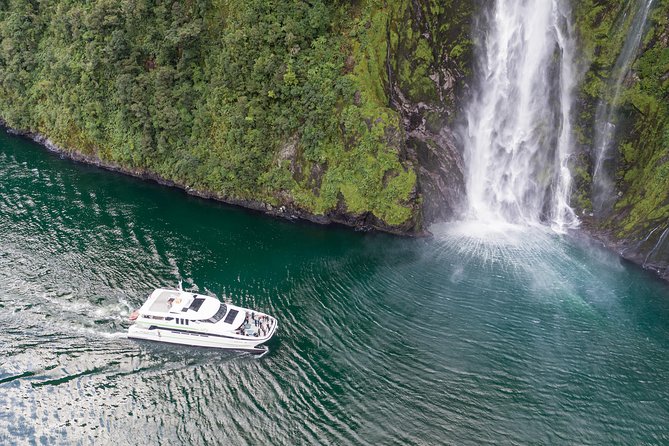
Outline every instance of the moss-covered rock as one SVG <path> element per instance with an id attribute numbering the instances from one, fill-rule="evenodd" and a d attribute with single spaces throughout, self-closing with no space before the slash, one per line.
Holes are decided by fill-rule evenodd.
<path id="1" fill-rule="evenodd" d="M 669 244 L 666 237 L 669 222 L 669 0 L 659 0 L 654 3 L 639 51 L 635 53 L 631 70 L 624 80 L 622 90 L 613 106 L 617 108 L 618 122 L 615 141 L 616 162 L 614 191 L 615 201 L 613 208 L 591 224 L 594 231 L 606 238 L 628 257 L 648 267 L 669 276 Z M 596 124 L 594 110 L 598 101 L 612 102 L 614 98 L 608 80 L 628 32 L 635 10 L 643 3 L 634 1 L 622 2 L 607 0 L 586 0 L 578 3 L 576 14 L 585 64 L 589 67 L 582 86 L 580 108 L 581 136 L 580 140 L 584 147 L 581 165 L 582 174 L 575 195 L 584 212 L 589 212 L 586 198 L 591 190 L 590 176 L 595 155 L 587 151 L 592 147 L 593 131 Z"/>
<path id="2" fill-rule="evenodd" d="M 481 7 L 478 1 L 469 2 L 418 0 L 405 0 L 397 4 L 390 12 L 388 31 L 389 49 L 388 67 L 391 101 L 395 109 L 399 110 L 407 137 L 407 155 L 417 167 L 418 183 L 422 194 L 424 218 L 428 222 L 458 216 L 464 196 L 464 168 L 461 154 L 456 145 L 456 138 L 453 132 L 455 121 L 462 111 L 463 100 L 467 95 L 467 83 L 471 74 L 473 43 L 471 38 L 472 24 Z"/>

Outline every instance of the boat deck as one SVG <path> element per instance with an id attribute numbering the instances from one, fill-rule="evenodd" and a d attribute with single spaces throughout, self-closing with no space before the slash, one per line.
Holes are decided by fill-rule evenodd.
<path id="1" fill-rule="evenodd" d="M 177 299 L 180 298 L 181 293 L 177 291 L 165 290 L 159 294 L 151 305 L 147 310 L 151 312 L 162 313 L 169 313 Z"/>

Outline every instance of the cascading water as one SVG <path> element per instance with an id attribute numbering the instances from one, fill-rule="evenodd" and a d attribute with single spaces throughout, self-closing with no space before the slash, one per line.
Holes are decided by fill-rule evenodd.
<path id="1" fill-rule="evenodd" d="M 641 40 L 649 13 L 654 0 L 638 0 L 634 17 L 622 49 L 614 66 L 607 90 L 613 92 L 609 100 L 603 99 L 599 101 L 595 116 L 596 120 L 593 152 L 594 158 L 592 199 L 595 216 L 603 216 L 611 209 L 615 198 L 613 190 L 612 166 L 608 165 L 616 159 L 612 150 L 616 130 L 616 114 L 617 104 L 621 93 L 623 82 L 627 75 L 636 56 Z"/>
<path id="2" fill-rule="evenodd" d="M 571 176 L 567 165 L 572 145 L 570 120 L 573 91 L 576 83 L 574 56 L 575 50 L 568 7 L 560 0 L 496 0 L 493 8 L 484 18 L 478 57 L 480 80 L 466 114 L 467 129 L 463 137 L 467 170 L 467 190 L 470 218 L 483 221 L 529 224 L 549 221 L 556 230 L 577 225 L 579 221 L 569 205 Z"/>

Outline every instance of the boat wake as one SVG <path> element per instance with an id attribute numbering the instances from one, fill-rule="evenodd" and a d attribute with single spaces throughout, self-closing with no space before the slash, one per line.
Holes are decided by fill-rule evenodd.
<path id="1" fill-rule="evenodd" d="M 105 332 L 100 330 L 90 329 L 84 329 L 86 328 L 78 330 L 83 334 L 86 334 L 98 337 L 109 339 L 128 339 L 127 332 Z"/>

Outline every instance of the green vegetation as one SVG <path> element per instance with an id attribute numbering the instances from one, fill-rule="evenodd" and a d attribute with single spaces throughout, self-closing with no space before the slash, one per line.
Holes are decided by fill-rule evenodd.
<path id="1" fill-rule="evenodd" d="M 86 3 L 72 0 L 0 0 L 0 116 L 12 127 L 46 135 L 59 145 L 138 172 L 151 172 L 182 185 L 227 199 L 254 201 L 286 206 L 317 215 L 343 211 L 353 215 L 373 214 L 384 226 L 420 229 L 420 209 L 414 167 L 403 154 L 405 141 L 399 114 L 388 107 L 386 58 L 389 17 L 403 7 L 400 3 L 389 6 L 379 0 L 355 2 L 252 0 L 212 0 L 162 1 L 94 0 Z"/>
<path id="2" fill-rule="evenodd" d="M 403 0 L 398 1 L 390 16 L 389 34 L 391 58 L 390 65 L 397 78 L 397 85 L 412 102 L 438 103 L 441 99 L 451 110 L 455 105 L 455 96 L 441 98 L 434 80 L 430 78 L 430 74 L 440 77 L 439 84 L 452 83 L 461 88 L 471 75 L 471 58 L 472 52 L 471 23 L 479 7 L 475 2 L 462 2 L 451 0 L 429 0 L 415 1 Z M 449 78 L 445 80 L 444 73 Z"/>
<path id="3" fill-rule="evenodd" d="M 440 129 L 455 116 L 458 95 L 471 72 L 471 23 L 481 3 L 450 0 L 362 0 L 358 1 L 200 0 L 171 1 L 145 0 L 0 0 L 0 117 L 14 128 L 44 134 L 66 150 L 92 156 L 130 171 L 152 173 L 181 185 L 228 200 L 266 203 L 299 212 L 367 222 L 389 230 L 421 230 L 422 220 L 415 145 L 432 147 Z M 650 28 L 617 104 L 620 114 L 618 191 L 622 192 L 612 217 L 601 224 L 623 238 L 633 238 L 669 218 L 669 0 L 657 0 L 651 13 Z M 590 147 L 597 101 L 612 101 L 609 80 L 634 14 L 637 0 L 585 0 L 573 2 L 586 74 L 580 93 L 578 135 L 582 147 Z M 590 210 L 591 164 L 586 150 L 574 160 L 575 184 L 574 202 L 584 210 Z M 403 130 L 407 119 L 425 123 L 425 141 L 415 141 Z M 402 115 L 390 106 L 392 99 L 411 110 Z"/>
<path id="4" fill-rule="evenodd" d="M 602 226 L 611 230 L 621 239 L 632 239 L 645 236 L 651 228 L 669 223 L 669 14 L 669 0 L 658 0 L 654 5 L 649 21 L 649 30 L 645 36 L 639 56 L 632 67 L 632 72 L 624 82 L 624 89 L 617 104 L 620 116 L 619 128 L 624 129 L 618 133 L 619 168 L 616 187 L 621 193 L 613 214 L 607 221 L 601 222 Z M 577 4 L 577 22 L 585 57 L 591 64 L 582 88 L 581 103 L 582 143 L 591 147 L 590 129 L 594 128 L 594 110 L 599 99 L 612 101 L 607 81 L 621 49 L 633 15 L 636 1 L 621 2 L 610 0 L 586 0 Z M 576 195 L 584 202 L 583 197 L 590 187 L 590 180 L 580 181 Z"/>

